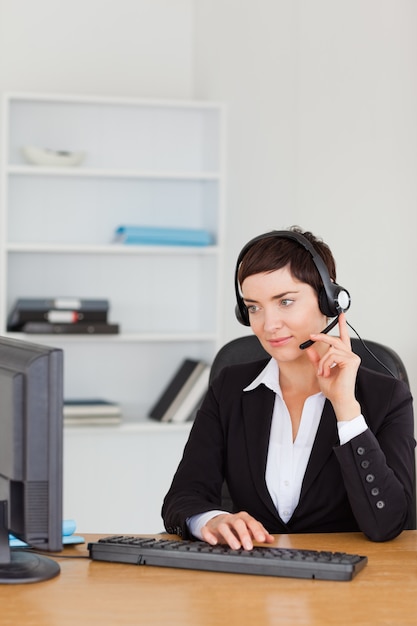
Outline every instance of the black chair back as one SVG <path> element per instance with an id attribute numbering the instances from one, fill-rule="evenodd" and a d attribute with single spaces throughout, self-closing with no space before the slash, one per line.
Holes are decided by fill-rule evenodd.
<path id="1" fill-rule="evenodd" d="M 362 343 L 358 338 L 351 338 L 353 351 L 360 356 L 362 365 L 372 370 L 388 374 L 387 368 L 395 376 L 409 385 L 409 382 L 405 366 L 398 354 L 392 349 L 382 344 L 373 341 L 367 340 Z M 223 346 L 218 352 L 211 366 L 210 378 L 210 382 L 217 376 L 223 367 L 234 364 L 250 362 L 263 359 L 269 356 L 263 348 L 255 335 L 248 335 L 232 340 Z"/>

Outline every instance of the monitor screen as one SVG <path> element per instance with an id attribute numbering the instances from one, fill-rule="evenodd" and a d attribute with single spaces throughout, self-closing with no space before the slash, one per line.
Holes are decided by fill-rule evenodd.
<path id="1" fill-rule="evenodd" d="M 60 568 L 56 561 L 40 552 L 54 552 L 62 549 L 63 401 L 63 350 L 0 336 L 0 583 L 17 583 L 32 582 L 49 579 L 59 574 Z M 29 544 L 29 548 L 9 548 L 9 533 Z"/>

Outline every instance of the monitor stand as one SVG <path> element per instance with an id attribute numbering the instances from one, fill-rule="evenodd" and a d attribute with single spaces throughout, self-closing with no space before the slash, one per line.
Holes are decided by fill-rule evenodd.
<path id="1" fill-rule="evenodd" d="M 9 534 L 7 524 L 7 501 L 0 501 L 0 584 L 13 584 L 37 582 L 48 580 L 60 574 L 60 566 L 51 558 L 31 552 L 31 548 L 10 548 L 9 543 Z"/>

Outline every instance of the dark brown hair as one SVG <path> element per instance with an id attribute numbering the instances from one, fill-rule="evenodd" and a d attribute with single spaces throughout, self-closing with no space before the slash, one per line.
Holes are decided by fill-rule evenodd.
<path id="1" fill-rule="evenodd" d="M 249 276 L 260 273 L 272 272 L 288 265 L 292 274 L 296 279 L 313 287 L 318 294 L 323 285 L 322 280 L 311 255 L 305 248 L 294 240 L 272 235 L 258 240 L 245 254 L 238 269 L 238 276 L 239 286 Z M 321 240 L 316 237 L 310 232 L 304 232 L 298 227 L 291 227 L 290 231 L 303 235 L 312 245 L 322 258 L 328 270 L 331 280 L 336 282 L 336 270 L 335 261 L 329 247 Z"/>

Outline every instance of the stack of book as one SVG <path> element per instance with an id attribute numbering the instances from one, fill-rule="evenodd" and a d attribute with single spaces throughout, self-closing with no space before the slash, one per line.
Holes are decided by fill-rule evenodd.
<path id="1" fill-rule="evenodd" d="M 208 386 L 210 366 L 202 361 L 188 358 L 183 360 L 152 408 L 149 413 L 150 418 L 164 422 L 174 422 L 178 423 L 193 420 L 207 390 Z"/>
<path id="2" fill-rule="evenodd" d="M 117 228 L 115 234 L 115 242 L 124 243 L 124 244 L 151 245 L 205 246 L 213 244 L 213 239 L 212 235 L 209 231 L 202 229 L 179 228 L 143 226 L 130 226 L 124 225 Z"/>
<path id="3" fill-rule="evenodd" d="M 121 422 L 122 415 L 120 406 L 116 403 L 99 398 L 84 398 L 80 399 L 68 399 L 64 401 L 63 414 L 63 419 L 64 425 L 115 425 Z"/>
<path id="4" fill-rule="evenodd" d="M 54 334 L 58 333 L 85 334 L 114 334 L 119 332 L 119 325 L 108 322 L 109 303 L 107 299 L 54 298 L 23 298 L 17 300 L 8 318 L 7 330 L 29 333 L 47 333 Z"/>

